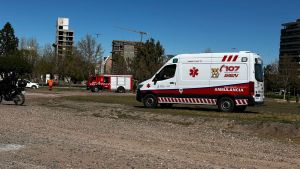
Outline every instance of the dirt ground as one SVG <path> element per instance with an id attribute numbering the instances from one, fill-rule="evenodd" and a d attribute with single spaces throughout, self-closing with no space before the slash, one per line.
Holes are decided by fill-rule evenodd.
<path id="1" fill-rule="evenodd" d="M 0 106 L 0 168 L 33 168 L 37 169 L 44 168 L 133 168 L 262 168 L 300 168 L 300 145 L 289 141 L 285 141 L 259 136 L 254 132 L 260 130 L 264 132 L 266 128 L 275 124 L 262 124 L 255 127 L 251 126 L 240 126 L 237 122 L 232 120 L 192 117 L 184 117 L 153 113 L 123 105 L 86 102 L 77 102 L 58 99 L 62 96 L 75 95 L 87 95 L 91 93 L 83 92 L 41 93 L 27 92 L 25 106 L 16 106 L 9 102 L 3 102 Z M 299 128 L 292 131 L 299 135 Z"/>

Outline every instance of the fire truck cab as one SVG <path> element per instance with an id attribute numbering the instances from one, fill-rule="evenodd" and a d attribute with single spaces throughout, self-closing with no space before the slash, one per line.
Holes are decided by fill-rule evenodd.
<path id="1" fill-rule="evenodd" d="M 225 112 L 240 111 L 244 111 L 247 106 L 252 106 L 258 104 L 262 104 L 264 100 L 263 64 L 261 57 L 257 54 L 246 51 L 242 51 L 237 53 L 212 53 L 190 54 L 184 54 L 178 55 L 169 60 L 152 78 L 139 84 L 136 97 L 138 101 L 143 102 L 145 107 L 153 108 L 159 105 L 163 107 L 169 107 L 175 104 L 200 104 L 217 105 L 219 110 Z"/>

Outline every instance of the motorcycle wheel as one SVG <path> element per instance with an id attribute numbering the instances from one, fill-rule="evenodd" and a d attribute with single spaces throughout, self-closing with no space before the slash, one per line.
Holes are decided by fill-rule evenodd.
<path id="1" fill-rule="evenodd" d="M 25 101 L 25 96 L 22 94 L 17 94 L 14 98 L 13 100 L 16 105 L 23 105 Z"/>

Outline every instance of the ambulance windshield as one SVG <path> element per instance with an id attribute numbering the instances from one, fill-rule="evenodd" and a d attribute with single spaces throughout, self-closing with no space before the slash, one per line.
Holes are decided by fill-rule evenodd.
<path id="1" fill-rule="evenodd" d="M 260 82 L 263 82 L 263 69 L 262 62 L 257 63 L 256 61 L 255 66 L 255 79 Z"/>

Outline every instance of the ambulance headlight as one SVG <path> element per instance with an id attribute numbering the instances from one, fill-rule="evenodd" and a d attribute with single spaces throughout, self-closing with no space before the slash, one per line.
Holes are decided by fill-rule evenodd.
<path id="1" fill-rule="evenodd" d="M 139 84 L 138 86 L 138 90 L 139 89 L 143 87 L 143 84 Z"/>

